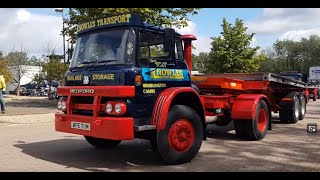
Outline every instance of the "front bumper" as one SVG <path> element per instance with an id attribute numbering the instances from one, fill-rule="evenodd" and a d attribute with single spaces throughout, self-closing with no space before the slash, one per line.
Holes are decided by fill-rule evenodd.
<path id="1" fill-rule="evenodd" d="M 133 118 L 121 117 L 94 117 L 78 115 L 70 115 L 59 113 L 55 114 L 55 130 L 61 132 L 70 133 L 89 136 L 94 137 L 106 139 L 117 140 L 130 140 L 134 139 L 134 122 Z M 90 130 L 75 129 L 71 127 L 71 122 L 90 123 Z"/>

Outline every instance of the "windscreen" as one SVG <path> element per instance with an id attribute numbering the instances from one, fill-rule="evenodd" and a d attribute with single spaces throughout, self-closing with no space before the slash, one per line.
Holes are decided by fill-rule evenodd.
<path id="1" fill-rule="evenodd" d="M 118 29 L 116 30 L 100 31 L 82 35 L 78 38 L 70 67 L 74 67 L 80 64 L 87 64 L 92 62 L 103 61 L 109 61 L 107 60 L 113 61 L 108 64 L 129 64 L 133 63 L 134 52 L 133 49 L 134 48 L 133 31 L 128 29 Z"/>

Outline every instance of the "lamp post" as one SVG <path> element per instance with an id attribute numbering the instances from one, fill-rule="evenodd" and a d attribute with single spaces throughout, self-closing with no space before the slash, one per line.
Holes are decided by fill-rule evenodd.
<path id="1" fill-rule="evenodd" d="M 62 26 L 63 30 L 62 28 L 63 42 L 63 55 L 64 63 L 66 63 L 65 52 L 66 54 L 65 47 L 65 36 L 64 29 L 65 31 L 64 24 L 64 15 L 63 8 L 56 8 L 55 11 L 57 12 L 61 12 L 62 16 L 62 22 L 63 28 Z"/>

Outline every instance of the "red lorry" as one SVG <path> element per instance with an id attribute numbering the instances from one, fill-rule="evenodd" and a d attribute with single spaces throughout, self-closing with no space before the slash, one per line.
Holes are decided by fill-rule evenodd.
<path id="1" fill-rule="evenodd" d="M 149 25 L 133 14 L 124 14 L 116 16 L 107 17 L 80 24 L 78 28 L 78 39 L 70 67 L 65 78 L 65 86 L 58 88 L 58 95 L 63 97 L 58 101 L 58 108 L 62 112 L 55 115 L 55 127 L 56 131 L 83 135 L 90 144 L 98 148 L 111 148 L 116 146 L 123 140 L 131 140 L 135 138 L 141 138 L 150 140 L 153 147 L 160 155 L 164 162 L 171 164 L 177 164 L 191 161 L 197 154 L 206 135 L 205 127 L 209 123 L 215 123 L 222 126 L 234 121 L 236 134 L 245 140 L 258 140 L 263 139 L 271 127 L 272 111 L 280 113 L 280 121 L 287 123 L 294 123 L 303 119 L 306 112 L 307 97 L 305 84 L 301 82 L 270 73 L 228 74 L 213 74 L 194 76 L 190 73 L 192 69 L 191 51 L 192 47 L 191 42 L 197 39 L 192 35 L 181 35 L 170 29 Z M 107 47 L 114 46 L 114 50 L 104 51 Z M 107 58 L 112 54 L 114 58 Z"/>

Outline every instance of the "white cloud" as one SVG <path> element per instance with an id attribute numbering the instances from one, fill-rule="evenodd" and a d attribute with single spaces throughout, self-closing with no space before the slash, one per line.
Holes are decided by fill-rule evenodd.
<path id="1" fill-rule="evenodd" d="M 50 46 L 55 49 L 55 53 L 62 53 L 62 38 L 61 34 L 62 24 L 62 18 L 54 16 L 46 15 L 34 14 L 24 9 L 0 9 L 0 16 L 2 20 L 0 22 L 0 41 L 3 43 L 0 43 L 0 51 L 7 53 L 14 49 L 19 50 L 22 48 L 30 54 L 40 54 L 45 53 L 44 49 L 50 42 Z"/>
<path id="2" fill-rule="evenodd" d="M 22 23 L 20 24 L 27 23 L 29 20 L 30 22 L 31 15 L 32 14 L 25 10 L 20 10 L 16 12 L 17 16 L 17 24 L 18 24 Z"/>
<path id="3" fill-rule="evenodd" d="M 253 37 L 250 44 L 250 47 L 254 47 L 258 46 L 258 42 L 256 38 L 254 37 Z"/>
<path id="4" fill-rule="evenodd" d="M 252 21 L 246 22 L 246 26 L 248 27 L 248 31 L 256 33 L 260 35 L 268 35 L 276 33 L 284 33 L 290 31 L 296 31 L 302 29 L 310 29 L 316 26 L 320 26 L 320 8 L 264 8 L 262 14 Z"/>
<path id="5" fill-rule="evenodd" d="M 197 31 L 197 26 L 194 22 L 190 21 L 186 22 L 188 23 L 188 26 L 180 28 L 174 27 L 173 28 L 178 32 L 183 35 L 184 34 L 191 34 L 195 35 L 195 34 Z"/>
<path id="6" fill-rule="evenodd" d="M 210 37 L 203 36 L 199 35 L 197 31 L 197 27 L 196 23 L 192 22 L 193 21 L 188 21 L 188 26 L 179 29 L 175 27 L 173 28 L 178 32 L 183 35 L 186 34 L 191 34 L 196 36 L 197 40 L 193 41 L 193 44 L 196 49 L 193 50 L 193 53 L 197 55 L 201 52 L 209 52 L 211 47 L 211 41 Z"/>
<path id="7" fill-rule="evenodd" d="M 193 50 L 195 52 L 193 53 L 197 55 L 201 52 L 210 52 L 211 50 L 211 41 L 210 37 L 200 36 L 198 36 L 196 41 L 194 41 L 194 45 L 196 48 L 197 49 Z"/>
<path id="8" fill-rule="evenodd" d="M 310 35 L 316 35 L 320 36 L 320 28 L 315 28 L 317 29 L 303 30 L 299 30 L 289 31 L 283 34 L 279 37 L 279 40 L 287 40 L 300 41 L 302 37 L 303 38 L 309 38 Z"/>

